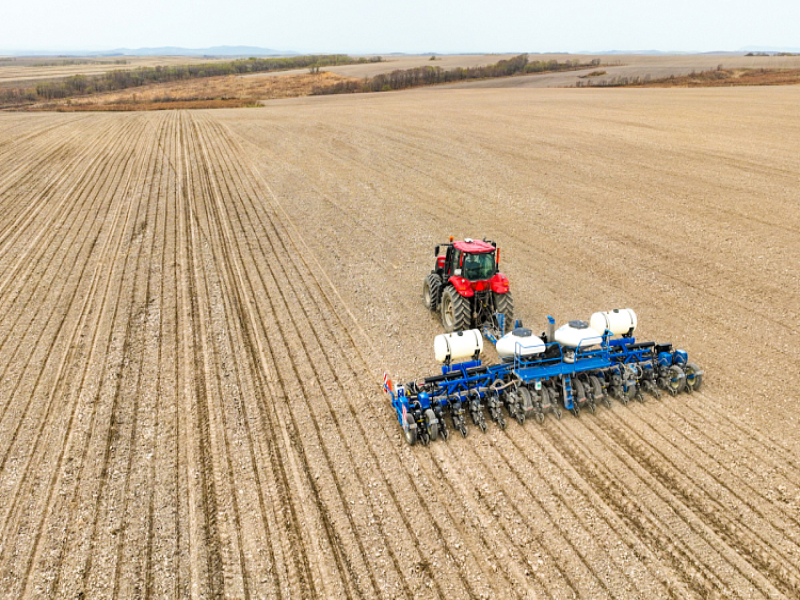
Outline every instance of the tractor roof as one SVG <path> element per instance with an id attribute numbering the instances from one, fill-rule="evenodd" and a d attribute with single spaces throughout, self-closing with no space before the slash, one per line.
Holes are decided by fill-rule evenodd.
<path id="1" fill-rule="evenodd" d="M 476 254 L 493 252 L 496 248 L 487 242 L 476 240 L 472 240 L 468 238 L 466 241 L 457 241 L 453 244 L 456 249 L 466 253 Z"/>

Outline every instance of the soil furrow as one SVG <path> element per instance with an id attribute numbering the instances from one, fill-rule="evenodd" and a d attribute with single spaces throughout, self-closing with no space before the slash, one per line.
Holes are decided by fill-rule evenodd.
<path id="1" fill-rule="evenodd" d="M 51 230 L 54 236 L 47 241 L 58 243 L 42 244 L 38 252 L 27 257 L 24 272 L 12 272 L 7 279 L 13 282 L 15 289 L 4 289 L 4 296 L 8 299 L 1 303 L 5 311 L 0 314 L 2 318 L 0 328 L 4 335 L 0 344 L 0 353 L 10 353 L 13 358 L 4 361 L 0 378 L 4 398 L 14 397 L 9 387 L 19 385 L 19 373 L 26 365 L 18 359 L 19 353 L 28 353 L 31 347 L 36 347 L 47 326 L 40 326 L 41 314 L 54 319 L 53 305 L 63 306 L 63 300 L 70 291 L 70 286 L 63 289 L 56 285 L 72 274 L 64 267 L 86 252 L 87 244 L 92 252 L 99 233 L 95 232 L 93 237 L 92 230 L 108 211 L 110 205 L 105 203 L 95 207 L 93 220 L 86 219 L 80 210 L 93 199 L 92 195 L 97 190 L 98 180 L 91 178 L 91 174 L 100 175 L 100 181 L 106 181 L 99 156 L 89 162 L 86 170 L 81 173 L 78 181 L 57 207 L 53 218 L 63 220 L 60 231 L 44 224 L 39 228 Z M 70 206 L 68 199 L 72 193 L 83 199 L 80 207 Z M 10 404 L 6 400 L 0 410 L 0 423 L 2 423 Z M 81 240 L 82 244 L 72 244 L 71 239 L 74 234 Z M 55 272 L 55 277 L 41 277 L 42 273 Z M 75 227 L 82 228 L 83 233 L 73 234 Z M 32 316 L 28 311 L 30 305 L 36 308 Z M 36 335 L 38 330 L 39 337 L 32 340 L 27 337 Z M 10 348 L 6 347 L 8 343 L 16 344 Z M 67 177 L 68 169 L 61 172 Z M 54 268 L 53 264 L 55 260 L 60 260 Z M 65 227 L 69 235 L 63 235 Z"/>
<path id="2" fill-rule="evenodd" d="M 57 465 L 65 464 L 67 449 L 71 447 L 71 442 L 74 442 L 73 436 L 70 432 L 75 431 L 72 427 L 72 415 L 76 415 L 76 403 L 78 402 L 77 393 L 77 388 L 74 393 L 76 397 L 72 405 L 72 409 L 59 414 L 60 422 L 63 423 L 66 415 L 69 415 L 69 419 L 63 446 L 61 446 L 60 455 L 54 457 Z M 63 376 L 57 377 L 54 385 L 56 386 L 51 393 L 51 398 L 50 403 L 54 402 L 53 398 L 58 394 L 58 388 L 65 385 L 70 379 L 65 368 L 62 368 Z M 43 506 L 49 506 L 52 491 L 56 486 L 57 477 L 60 473 L 63 467 L 59 467 L 52 472 L 52 479 L 50 482 L 50 491 L 42 496 L 47 499 Z M 125 165 L 129 164 L 133 152 L 120 155 L 117 159 L 118 163 L 116 168 L 117 172 L 121 173 L 126 169 Z M 82 307 L 83 314 L 78 319 L 78 324 L 74 329 L 70 339 L 76 339 L 78 332 L 82 330 L 81 323 L 88 317 L 88 304 Z M 97 283 L 99 278 L 104 271 L 100 269 L 98 263 L 95 264 L 93 277 L 88 281 L 90 291 Z M 70 351 L 67 356 L 73 352 L 83 348 L 83 345 L 73 343 L 68 345 Z M 29 546 L 29 550 L 35 550 L 42 531 L 40 526 L 34 543 Z M 65 474 L 66 478 L 70 479 L 74 474 L 70 468 Z M 76 368 L 81 364 L 79 360 L 76 364 L 69 365 L 71 370 Z M 77 380 L 81 381 L 80 370 L 75 375 Z M 68 386 L 62 393 L 66 393 L 68 398 L 70 395 Z M 81 460 L 76 466 L 80 469 L 83 465 Z M 53 431 L 48 431 L 48 436 L 55 435 Z M 66 361 L 61 364 L 65 367 L 70 363 Z M 58 496 L 52 496 L 60 501 L 63 499 Z M 27 568 L 31 568 L 33 562 L 29 562 Z M 63 527 L 65 523 L 61 522 L 58 527 Z M 85 400 L 82 396 L 80 400 L 82 404 Z M 87 335 L 84 329 L 82 336 Z M 44 422 L 43 420 L 41 426 L 44 427 Z M 59 446 L 55 446 L 53 449 L 59 448 Z M 42 475 L 47 472 L 43 470 Z M 83 368 L 88 369 L 88 365 Z M 130 173 L 128 180 L 130 182 Z M 87 268 L 85 264 L 84 270 Z M 70 457 L 70 460 L 75 457 Z"/>
<path id="3" fill-rule="evenodd" d="M 797 575 L 797 569 L 786 552 L 792 553 L 798 551 L 795 545 L 786 550 L 782 550 L 785 532 L 774 532 L 768 523 L 759 521 L 756 525 L 751 524 L 753 520 L 752 515 L 747 512 L 739 499 L 723 503 L 726 495 L 719 485 L 705 494 L 702 489 L 713 476 L 706 474 L 692 476 L 690 469 L 676 468 L 673 461 L 678 460 L 660 450 L 660 441 L 650 441 L 626 423 L 607 420 L 603 423 L 607 434 L 633 457 L 656 479 L 677 497 L 733 548 L 740 554 L 744 556 L 786 594 L 793 595 L 800 592 L 800 580 Z M 775 541 L 771 541 L 765 537 L 771 534 Z"/>
<path id="4" fill-rule="evenodd" d="M 123 371 L 126 367 L 126 342 L 131 328 L 130 309 L 121 308 L 125 300 L 125 284 L 131 285 L 130 279 L 128 251 L 135 234 L 141 191 L 137 184 L 138 193 L 125 190 L 118 199 L 115 218 L 111 222 L 113 234 L 103 248 L 106 260 L 116 261 L 125 256 L 121 269 L 111 273 L 99 270 L 98 278 L 107 277 L 104 290 L 88 297 L 86 305 L 93 305 L 97 322 L 84 324 L 84 335 L 91 338 L 90 351 L 83 383 L 85 394 L 81 399 L 82 407 L 90 417 L 72 446 L 81 453 L 80 467 L 74 479 L 62 494 L 66 504 L 79 508 L 60 528 L 54 518 L 53 527 L 59 532 L 54 589 L 64 595 L 85 593 L 93 575 L 93 565 L 99 560 L 94 554 L 98 544 L 98 526 L 103 520 L 102 509 L 109 478 L 119 477 L 118 472 L 109 473 L 109 464 L 116 450 L 111 444 L 119 438 L 119 427 L 132 427 L 132 421 L 118 423 L 117 404 Z M 142 175 L 152 163 L 152 152 L 145 152 L 143 147 L 137 154 L 141 163 L 135 172 Z M 121 314 L 129 316 L 120 323 Z M 152 144 L 152 139 L 145 135 L 144 139 Z M 97 370 L 98 362 L 105 368 Z M 128 297 L 131 305 L 133 290 Z M 101 568 L 107 564 L 105 560 L 100 563 Z M 114 537 L 120 532 L 112 529 Z M 139 133 L 146 134 L 143 127 Z"/>
<path id="5" fill-rule="evenodd" d="M 342 555 L 340 548 L 334 546 L 333 550 L 335 555 L 340 562 L 340 570 L 350 573 L 352 584 L 359 578 L 352 571 L 353 567 L 349 560 Z M 293 372 L 296 382 L 294 386 L 303 385 L 302 377 L 297 374 L 297 366 L 296 359 L 292 359 L 292 364 L 291 368 Z M 336 536 L 338 535 L 331 530 L 332 524 L 327 519 L 323 508 L 322 517 L 325 524 L 329 534 Z M 224 240 L 222 243 L 223 249 L 227 252 L 229 257 L 226 262 L 230 265 L 231 263 L 230 253 L 231 251 L 227 244 Z M 341 484 L 335 481 L 336 488 L 339 490 L 339 494 L 341 497 Z M 331 465 L 330 458 L 326 456 L 325 460 Z M 245 301 L 239 300 L 240 307 Z M 356 592 L 360 595 L 363 595 L 363 592 Z M 284 346 L 288 345 L 284 340 Z M 240 285 L 237 292 L 241 289 Z M 363 550 L 360 554 L 364 555 Z M 354 591 L 358 589 L 356 587 Z"/>
<path id="6" fill-rule="evenodd" d="M 348 434 L 346 433 L 350 430 L 347 428 L 346 427 L 343 431 L 344 434 Z M 328 404 L 330 405 L 331 399 L 329 396 L 328 400 Z M 286 252 L 286 250 L 281 249 L 280 251 L 282 252 Z M 331 378 L 337 381 L 338 381 L 338 378 L 335 378 Z M 289 248 L 288 252 L 292 252 L 291 248 L 290 250 Z M 327 386 L 330 387 L 330 383 L 328 383 Z M 336 370 L 334 370 L 333 372 L 335 375 Z M 338 398 L 338 394 L 334 396 Z M 291 276 L 289 276 L 290 281 L 291 280 Z M 358 443 L 364 443 L 362 442 L 355 442 Z M 315 364 L 318 364 L 318 362 L 315 362 Z M 318 340 L 319 340 L 318 336 L 317 339 Z M 321 359 L 323 358 L 321 357 L 320 357 Z"/>
<path id="7" fill-rule="evenodd" d="M 718 574 L 714 555 L 706 544 L 684 544 L 671 539 L 671 532 L 679 532 L 684 525 L 679 514 L 663 510 L 658 502 L 658 495 L 642 493 L 642 481 L 634 474 L 627 474 L 628 466 L 623 457 L 612 450 L 605 452 L 596 436 L 585 436 L 581 441 L 570 435 L 564 428 L 558 427 L 558 434 L 550 437 L 549 441 L 558 453 L 566 457 L 587 482 L 598 494 L 624 521 L 650 549 L 654 551 L 662 562 L 670 566 L 681 578 L 680 586 L 698 597 L 705 597 L 713 593 L 731 593 Z M 590 452 L 585 446 L 590 443 L 597 443 L 601 448 Z"/>
<path id="8" fill-rule="evenodd" d="M 30 402 L 26 403 L 9 438 L 9 450 L 3 454 L 3 466 L 8 459 L 14 460 L 16 456 L 11 453 L 11 445 L 15 443 L 24 422 L 38 422 L 38 427 L 30 431 L 30 435 L 36 432 L 37 438 L 45 431 L 46 420 L 51 416 L 49 409 L 54 403 L 59 393 L 58 386 L 62 382 L 60 373 L 68 366 L 72 350 L 72 342 L 59 340 L 61 331 L 67 323 L 70 308 L 79 288 L 74 283 L 57 288 L 59 295 L 56 299 L 58 310 L 47 311 L 49 316 L 44 328 L 40 329 L 33 345 L 34 350 L 29 356 L 29 365 L 44 352 L 49 352 L 51 356 L 56 357 L 60 354 L 53 351 L 57 343 L 70 350 L 62 355 L 62 359 L 56 368 L 56 373 L 52 391 L 46 392 L 48 400 L 40 405 L 34 405 Z M 48 371 L 40 367 L 37 375 L 29 381 L 30 389 L 15 388 L 14 392 L 34 398 L 34 394 L 41 393 L 40 388 L 50 384 L 43 378 Z M 84 259 L 82 269 L 67 272 L 72 282 L 80 282 L 88 264 Z M 30 442 L 23 438 L 16 444 L 21 451 L 30 452 Z M 33 405 L 36 409 L 41 409 L 43 417 L 38 418 L 28 414 L 28 408 Z M 83 249 L 94 250 L 95 244 L 90 236 L 86 236 Z M 97 194 L 95 188 L 90 188 L 87 198 L 97 201 Z M 31 469 L 27 466 L 18 471 L 24 475 L 31 474 Z M 12 497 L 17 497 L 24 478 L 17 485 L 17 492 Z M 66 339 L 75 340 L 76 329 Z M 76 225 L 85 226 L 87 221 L 76 221 Z M 45 333 L 55 328 L 51 336 L 46 337 Z M 38 456 L 31 451 L 29 460 Z M 121 157 L 126 161 L 130 159 L 130 155 Z M 8 506 L 9 510 L 14 506 L 13 502 Z M 25 381 L 20 378 L 17 385 Z M 34 450 L 38 442 L 34 442 Z"/>
<path id="9" fill-rule="evenodd" d="M 766 597 L 776 597 L 778 593 L 772 582 L 765 575 L 748 564 L 740 554 L 741 548 L 738 544 L 730 544 L 730 539 L 725 536 L 720 536 L 712 524 L 707 522 L 703 513 L 697 510 L 697 506 L 685 499 L 675 488 L 663 484 L 654 473 L 641 464 L 641 458 L 636 451 L 627 446 L 620 444 L 614 435 L 609 433 L 609 429 L 613 429 L 614 419 L 608 418 L 596 423 L 587 421 L 585 427 L 594 434 L 598 444 L 606 444 L 614 454 L 628 466 L 640 482 L 649 487 L 653 492 L 653 498 L 665 503 L 682 521 L 681 525 L 696 533 L 699 539 L 704 541 L 697 548 L 707 544 L 713 551 L 705 551 L 706 559 L 698 559 L 699 563 L 705 560 L 709 570 L 719 578 L 719 574 L 727 571 L 725 580 L 732 581 L 741 578 Z M 713 552 L 728 564 L 720 565 L 720 558 L 714 557 Z M 733 588 L 726 591 L 728 595 L 734 594 Z"/>
<path id="10" fill-rule="evenodd" d="M 362 378 L 363 378 L 363 374 L 359 374 Z M 313 322 L 313 320 L 310 321 Z M 280 237 L 279 235 L 278 237 Z M 372 393 L 374 393 L 373 391 Z"/>
<path id="11" fill-rule="evenodd" d="M 770 511 L 775 501 L 791 504 L 794 499 L 800 497 L 800 482 L 795 471 L 775 453 L 771 453 L 765 445 L 751 436 L 737 430 L 726 427 L 724 423 L 719 423 L 713 428 L 704 428 L 708 416 L 693 411 L 690 405 L 683 404 L 676 406 L 667 405 L 656 413 L 643 415 L 643 419 L 655 428 L 661 423 L 668 423 L 672 428 L 677 430 L 701 451 L 703 455 L 712 459 L 717 464 L 711 463 L 716 469 L 723 465 L 727 477 L 736 477 L 738 484 L 764 499 L 758 506 Z M 789 520 L 796 528 L 800 527 L 800 515 L 778 511 L 776 518 Z M 792 539 L 796 539 L 796 534 L 792 533 Z"/>
<path id="12" fill-rule="evenodd" d="M 126 114 L 0 114 L 0 410 L 0 597 L 228 598 L 790 598 L 800 594 L 800 464 L 794 392 L 800 360 L 800 303 L 789 293 L 800 279 L 800 215 L 791 189 L 798 172 L 797 88 L 738 90 L 431 90 L 280 101 L 262 109 Z M 514 291 L 517 312 L 534 331 L 547 313 L 561 322 L 615 306 L 633 306 L 639 317 L 638 340 L 675 341 L 707 372 L 703 392 L 564 419 L 479 432 L 409 448 L 380 383 L 384 369 L 397 381 L 437 373 L 429 343 L 442 329 L 438 317 L 422 308 L 418 291 L 434 245 L 452 235 L 496 238 Z"/>

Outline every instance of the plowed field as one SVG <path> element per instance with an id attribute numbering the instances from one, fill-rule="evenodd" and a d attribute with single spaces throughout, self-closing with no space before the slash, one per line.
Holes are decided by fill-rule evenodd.
<path id="1" fill-rule="evenodd" d="M 256 109 L 143 113 L 0 115 L 0 597 L 5 598 L 312 598 L 800 598 L 800 459 L 798 453 L 800 214 L 797 198 L 800 175 L 800 88 L 721 90 L 439 90 L 281 101 Z M 675 342 L 707 371 L 702 392 L 574 416 L 478 431 L 425 447 L 408 447 L 380 385 L 384 368 L 400 380 L 434 373 L 432 338 L 442 328 L 420 303 L 421 280 L 433 263 L 432 247 L 451 235 L 496 238 L 521 318 L 537 331 L 550 313 L 560 322 L 621 305 L 638 310 L 641 337 Z"/>

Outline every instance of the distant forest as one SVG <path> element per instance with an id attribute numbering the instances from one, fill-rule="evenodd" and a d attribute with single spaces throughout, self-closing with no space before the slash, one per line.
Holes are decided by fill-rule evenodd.
<path id="1" fill-rule="evenodd" d="M 100 93 L 117 91 L 160 83 L 176 82 L 201 78 L 298 69 L 307 69 L 312 73 L 318 73 L 320 68 L 352 64 L 382 62 L 382 57 L 356 58 L 343 54 L 309 55 L 280 58 L 254 58 L 185 65 L 146 67 L 110 71 L 100 75 L 78 75 L 41 82 L 30 88 L 0 88 L 0 106 L 13 108 L 39 102 L 66 99 Z M 462 81 L 571 70 L 600 66 L 600 59 L 583 62 L 576 60 L 531 61 L 526 53 L 512 58 L 483 66 L 454 68 L 446 70 L 438 66 L 424 66 L 390 72 L 360 79 L 344 79 L 336 82 L 315 85 L 308 91 L 313 95 L 388 91 Z"/>
<path id="2" fill-rule="evenodd" d="M 361 80 L 351 80 L 338 82 L 332 85 L 314 87 L 311 94 L 318 95 L 348 93 L 390 91 L 430 85 L 476 79 L 494 78 L 525 74 L 572 70 L 600 65 L 600 60 L 596 59 L 583 63 L 577 60 L 570 60 L 559 62 L 555 60 L 543 61 L 530 61 L 527 54 L 521 54 L 512 58 L 481 67 L 459 67 L 447 70 L 437 66 L 426 66 L 394 71 Z"/>
<path id="3" fill-rule="evenodd" d="M 0 89 L 0 104 L 16 104 L 73 97 L 97 93 L 115 91 L 157 83 L 171 82 L 197 78 L 287 70 L 303 68 L 317 69 L 321 67 L 382 61 L 382 57 L 362 58 L 356 59 L 343 54 L 309 55 L 280 58 L 253 58 L 219 62 L 184 65 L 148 67 L 110 71 L 101 75 L 90 76 L 78 75 L 58 80 L 42 82 L 31 88 L 16 88 Z"/>

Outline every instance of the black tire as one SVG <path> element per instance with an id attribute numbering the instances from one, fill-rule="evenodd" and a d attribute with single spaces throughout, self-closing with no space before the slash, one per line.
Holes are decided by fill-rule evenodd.
<path id="1" fill-rule="evenodd" d="M 514 329 L 514 303 L 510 290 L 504 294 L 493 293 L 495 313 L 503 313 L 505 317 L 503 334 L 507 333 Z"/>
<path id="2" fill-rule="evenodd" d="M 415 446 L 417 439 L 417 425 L 412 415 L 409 412 L 406 416 L 407 425 L 408 425 L 404 432 L 406 441 L 411 446 Z"/>
<path id="3" fill-rule="evenodd" d="M 444 328 L 447 333 L 469 330 L 471 322 L 471 312 L 470 301 L 458 294 L 454 287 L 447 285 L 442 295 L 441 308 L 441 318 Z"/>
<path id="4" fill-rule="evenodd" d="M 430 273 L 425 278 L 423 285 L 423 301 L 426 307 L 432 311 L 436 311 L 439 307 L 441 301 L 442 285 L 441 279 L 437 275 Z"/>

